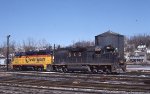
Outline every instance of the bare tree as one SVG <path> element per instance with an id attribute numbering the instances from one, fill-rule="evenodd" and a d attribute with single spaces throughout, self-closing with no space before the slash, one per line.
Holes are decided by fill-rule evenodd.
<path id="1" fill-rule="evenodd" d="M 37 49 L 36 48 L 36 43 L 37 45 L 36 41 L 31 38 L 28 38 L 27 41 L 23 41 L 23 47 L 24 51 L 29 51 Z"/>
<path id="2" fill-rule="evenodd" d="M 40 49 L 47 49 L 51 50 L 52 48 L 51 44 L 49 43 L 44 39 L 40 40 L 37 42 L 37 48 Z"/>
<path id="3" fill-rule="evenodd" d="M 94 41 L 80 41 L 76 42 L 74 44 L 74 41 L 72 45 L 69 46 L 74 47 L 85 47 L 94 46 L 95 45 Z"/>
<path id="4" fill-rule="evenodd" d="M 144 34 L 143 35 L 139 35 L 130 37 L 128 41 L 128 44 L 134 44 L 135 46 L 136 48 L 137 46 L 142 44 L 143 45 L 147 45 L 145 46 L 150 47 L 150 35 Z"/>
<path id="5" fill-rule="evenodd" d="M 42 50 L 40 49 L 44 50 L 48 49 L 52 49 L 52 47 L 50 43 L 49 43 L 44 39 L 37 41 L 31 38 L 29 38 L 25 41 L 23 41 L 22 46 L 23 50 L 25 51 L 38 50 Z"/>
<path id="6" fill-rule="evenodd" d="M 2 42 L 4 43 L 0 46 L 0 54 L 4 55 L 5 57 L 7 53 L 7 46 L 6 42 Z M 16 42 L 14 41 L 10 41 L 9 48 L 9 53 L 11 54 L 15 52 L 16 44 Z"/>

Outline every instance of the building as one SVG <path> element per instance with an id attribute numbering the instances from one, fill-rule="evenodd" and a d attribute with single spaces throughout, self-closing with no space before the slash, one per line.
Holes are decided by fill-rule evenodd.
<path id="1" fill-rule="evenodd" d="M 0 65 L 6 65 L 6 58 L 2 55 L 0 53 Z"/>
<path id="2" fill-rule="evenodd" d="M 146 62 L 147 60 L 146 52 L 136 51 L 132 53 L 130 53 L 129 58 L 130 63 L 131 62 L 138 63 L 138 64 Z"/>
<path id="3" fill-rule="evenodd" d="M 150 54 L 150 48 L 147 48 L 146 52 L 148 53 L 146 54 Z"/>
<path id="4" fill-rule="evenodd" d="M 129 62 L 140 64 L 148 62 L 147 60 L 149 59 L 148 49 L 147 49 L 146 45 L 139 45 L 138 47 L 137 45 L 137 50 L 135 50 L 135 51 L 130 53 L 129 58 Z"/>
<path id="5" fill-rule="evenodd" d="M 100 46 L 102 48 L 108 45 L 111 45 L 112 46 L 118 51 L 121 58 L 124 58 L 124 36 L 117 33 L 115 33 L 111 31 L 108 31 L 99 35 L 95 36 L 95 44 L 96 46 Z"/>
<path id="6" fill-rule="evenodd" d="M 146 51 L 147 50 L 146 45 L 139 45 L 138 47 L 137 45 L 137 50 L 140 51 Z"/>

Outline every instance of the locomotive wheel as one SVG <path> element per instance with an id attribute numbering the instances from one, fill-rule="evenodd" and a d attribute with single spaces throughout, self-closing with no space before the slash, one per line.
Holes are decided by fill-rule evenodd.
<path id="1" fill-rule="evenodd" d="M 21 71 L 21 68 L 19 67 L 14 67 L 14 70 L 17 71 Z"/>
<path id="2" fill-rule="evenodd" d="M 63 67 L 59 68 L 60 73 L 61 72 L 64 72 Z"/>
<path id="3" fill-rule="evenodd" d="M 17 69 L 19 70 L 17 71 L 22 71 L 22 67 L 19 66 Z"/>
<path id="4" fill-rule="evenodd" d="M 39 66 L 38 71 L 43 71 L 43 69 L 44 68 L 40 67 Z"/>
<path id="5" fill-rule="evenodd" d="M 59 72 L 59 69 L 56 65 L 55 70 L 57 72 Z"/>
<path id="6" fill-rule="evenodd" d="M 94 73 L 98 73 L 98 70 L 97 69 L 93 69 L 92 72 Z"/>
<path id="7" fill-rule="evenodd" d="M 57 66 L 53 66 L 53 71 L 57 72 L 58 71 Z"/>
<path id="8" fill-rule="evenodd" d="M 62 69 L 65 74 L 68 70 L 66 67 Z"/>
<path id="9" fill-rule="evenodd" d="M 46 69 L 46 71 L 53 71 L 53 69 L 52 65 L 48 65 Z"/>
<path id="10" fill-rule="evenodd" d="M 111 72 L 110 69 L 106 69 L 105 73 L 106 72 L 108 74 L 112 73 Z"/>
<path id="11" fill-rule="evenodd" d="M 34 70 L 37 71 L 39 69 L 36 67 L 34 67 Z"/>

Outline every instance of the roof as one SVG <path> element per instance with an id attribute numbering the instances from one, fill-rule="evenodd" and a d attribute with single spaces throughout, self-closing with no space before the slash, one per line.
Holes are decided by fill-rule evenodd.
<path id="1" fill-rule="evenodd" d="M 146 53 L 144 52 L 134 52 L 129 55 L 131 56 L 145 56 Z"/>
<path id="2" fill-rule="evenodd" d="M 0 54 L 0 58 L 5 58 L 4 55 Z"/>
<path id="3" fill-rule="evenodd" d="M 109 30 L 108 31 L 98 35 L 96 36 L 109 36 L 109 35 L 122 36 L 122 37 L 124 36 L 118 33 L 113 32 Z"/>
<path id="4" fill-rule="evenodd" d="M 45 50 L 40 50 L 38 51 L 33 51 L 21 52 L 17 52 L 16 51 L 15 56 L 20 56 L 33 55 L 45 55 L 53 53 L 51 52 L 53 51 Z"/>

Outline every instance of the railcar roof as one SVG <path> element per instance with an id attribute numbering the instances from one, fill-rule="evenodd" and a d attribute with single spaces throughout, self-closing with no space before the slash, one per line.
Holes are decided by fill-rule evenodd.
<path id="1" fill-rule="evenodd" d="M 37 51 L 31 51 L 23 52 L 19 52 L 15 53 L 15 56 L 19 56 L 32 55 L 39 55 L 52 54 L 52 51 L 46 50 L 41 50 Z"/>

